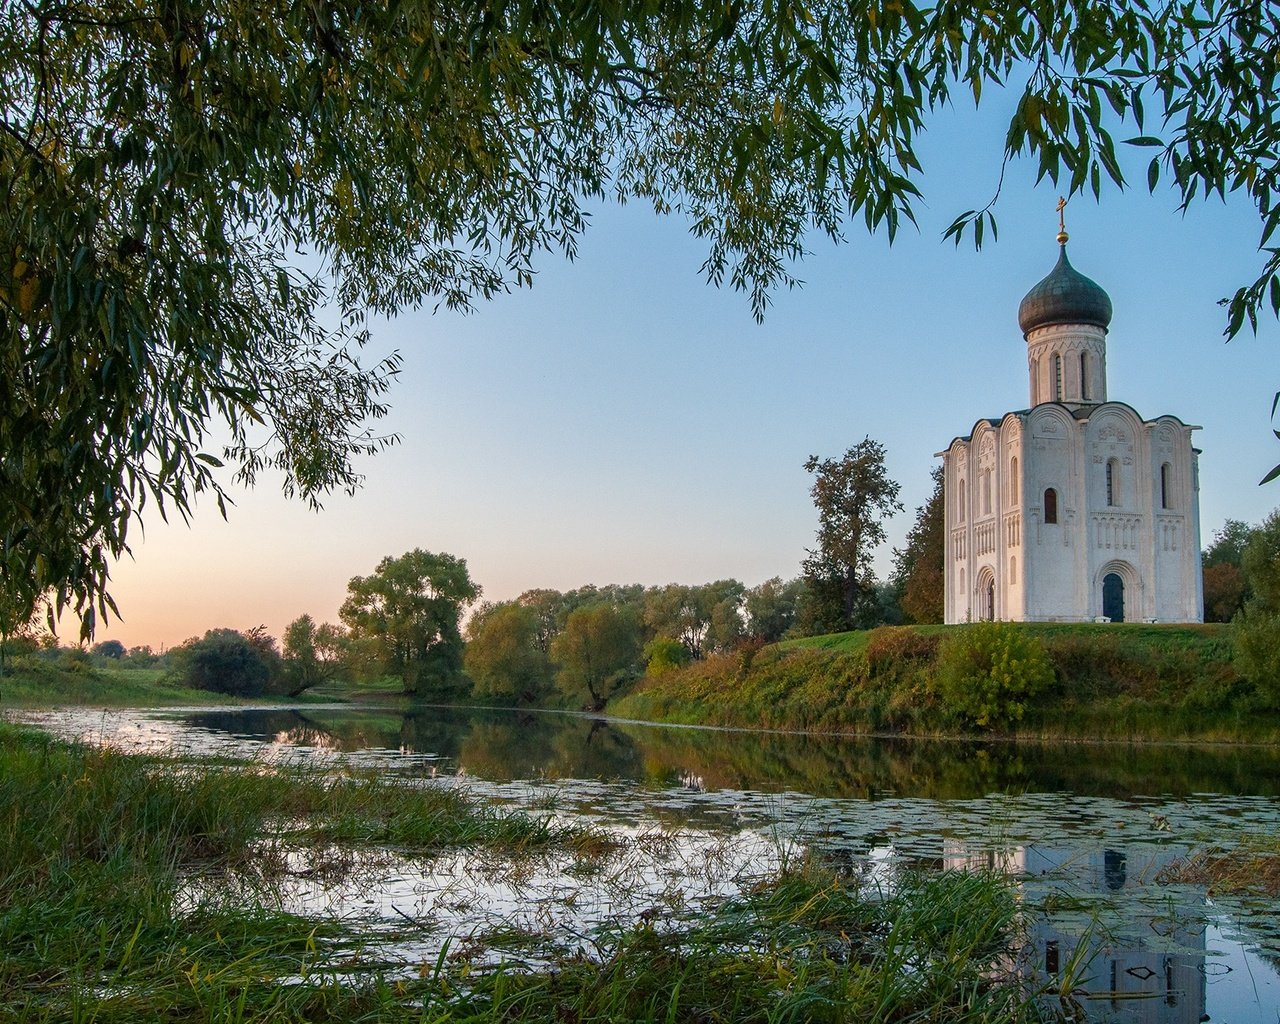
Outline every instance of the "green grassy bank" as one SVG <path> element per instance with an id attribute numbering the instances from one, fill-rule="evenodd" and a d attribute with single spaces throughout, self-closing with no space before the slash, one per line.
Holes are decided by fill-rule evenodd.
<path id="1" fill-rule="evenodd" d="M 618 716 L 655 721 L 811 731 L 951 735 L 991 732 L 1046 738 L 1268 742 L 1280 741 L 1280 713 L 1233 666 L 1230 625 L 1005 624 L 1000 627 L 1021 644 L 1041 651 L 1053 674 L 1040 692 L 1019 701 L 1018 715 L 978 724 L 938 682 L 949 636 L 971 627 L 914 626 L 890 627 L 817 637 L 718 656 L 645 680 L 608 709 Z"/>
<path id="2" fill-rule="evenodd" d="M 292 697 L 276 694 L 246 698 L 184 685 L 176 680 L 171 670 L 162 668 L 104 668 L 85 665 L 70 668 L 54 664 L 35 664 L 8 670 L 0 678 L 0 708 L 102 707 L 107 708 L 286 704 L 366 701 L 383 703 L 405 696 L 403 683 L 397 679 L 382 679 L 356 684 L 327 684 Z"/>
<path id="3" fill-rule="evenodd" d="M 111 707 L 165 706 L 244 703 L 226 695 L 179 685 L 168 679 L 166 670 L 145 668 L 98 668 L 82 665 L 72 668 L 39 663 L 9 669 L 0 678 L 0 707 L 42 707 L 65 706 Z"/>

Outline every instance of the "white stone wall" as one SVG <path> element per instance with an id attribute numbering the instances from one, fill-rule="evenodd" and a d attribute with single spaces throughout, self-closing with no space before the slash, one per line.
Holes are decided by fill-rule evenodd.
<path id="1" fill-rule="evenodd" d="M 946 520 L 945 617 L 951 623 L 986 618 L 1044 621 L 1087 621 L 1103 615 L 1103 579 L 1112 572 L 1122 579 L 1125 621 L 1195 622 L 1203 619 L 1196 454 L 1190 441 L 1193 428 L 1170 416 L 1147 422 L 1122 402 L 1072 407 L 1047 402 L 1026 413 L 1010 413 L 997 425 L 981 419 L 968 438 L 957 438 L 945 453 Z M 1046 491 L 1056 493 L 1056 517 L 1051 516 Z"/>

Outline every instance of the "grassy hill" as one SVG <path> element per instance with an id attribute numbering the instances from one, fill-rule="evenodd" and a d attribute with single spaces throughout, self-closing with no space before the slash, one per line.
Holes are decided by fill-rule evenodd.
<path id="1" fill-rule="evenodd" d="M 938 684 L 941 657 L 949 637 L 970 627 L 904 626 L 821 636 L 713 657 L 642 682 L 608 709 L 619 716 L 670 722 L 811 731 L 951 735 L 985 731 L 948 699 Z M 1003 627 L 1042 650 L 1052 670 L 1052 683 L 1026 702 L 1021 720 L 998 723 L 991 731 L 1029 737 L 1270 742 L 1280 741 L 1280 716 L 1233 667 L 1230 625 L 1063 624 L 1007 624 Z"/>

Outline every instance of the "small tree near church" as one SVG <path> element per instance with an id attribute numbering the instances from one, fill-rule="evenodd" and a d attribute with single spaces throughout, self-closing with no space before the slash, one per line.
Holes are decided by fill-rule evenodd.
<path id="1" fill-rule="evenodd" d="M 819 515 L 818 549 L 809 551 L 802 568 L 816 606 L 815 625 L 832 632 L 872 624 L 863 620 L 869 606 L 875 606 L 875 579 L 870 562 L 875 549 L 886 540 L 883 520 L 904 508 L 898 500 L 899 485 L 888 477 L 885 467 L 885 449 L 881 443 L 866 437 L 838 459 L 809 457 L 804 468 L 816 476 L 810 492 Z"/>

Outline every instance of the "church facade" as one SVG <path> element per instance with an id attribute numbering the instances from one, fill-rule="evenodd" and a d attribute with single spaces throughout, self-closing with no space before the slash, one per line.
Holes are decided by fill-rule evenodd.
<path id="1" fill-rule="evenodd" d="M 1018 317 L 1026 341 L 1030 386 L 1030 408 L 977 422 L 968 436 L 956 438 L 943 453 L 946 532 L 944 611 L 947 624 L 979 620 L 1200 622 L 1203 618 L 1198 491 L 1198 451 L 1192 446 L 1192 427 L 1171 414 L 1146 420 L 1127 404 L 1108 399 L 1105 344 L 1113 307 L 1105 290 L 1070 266 L 1062 232 L 1058 265 L 1022 299 Z"/>

